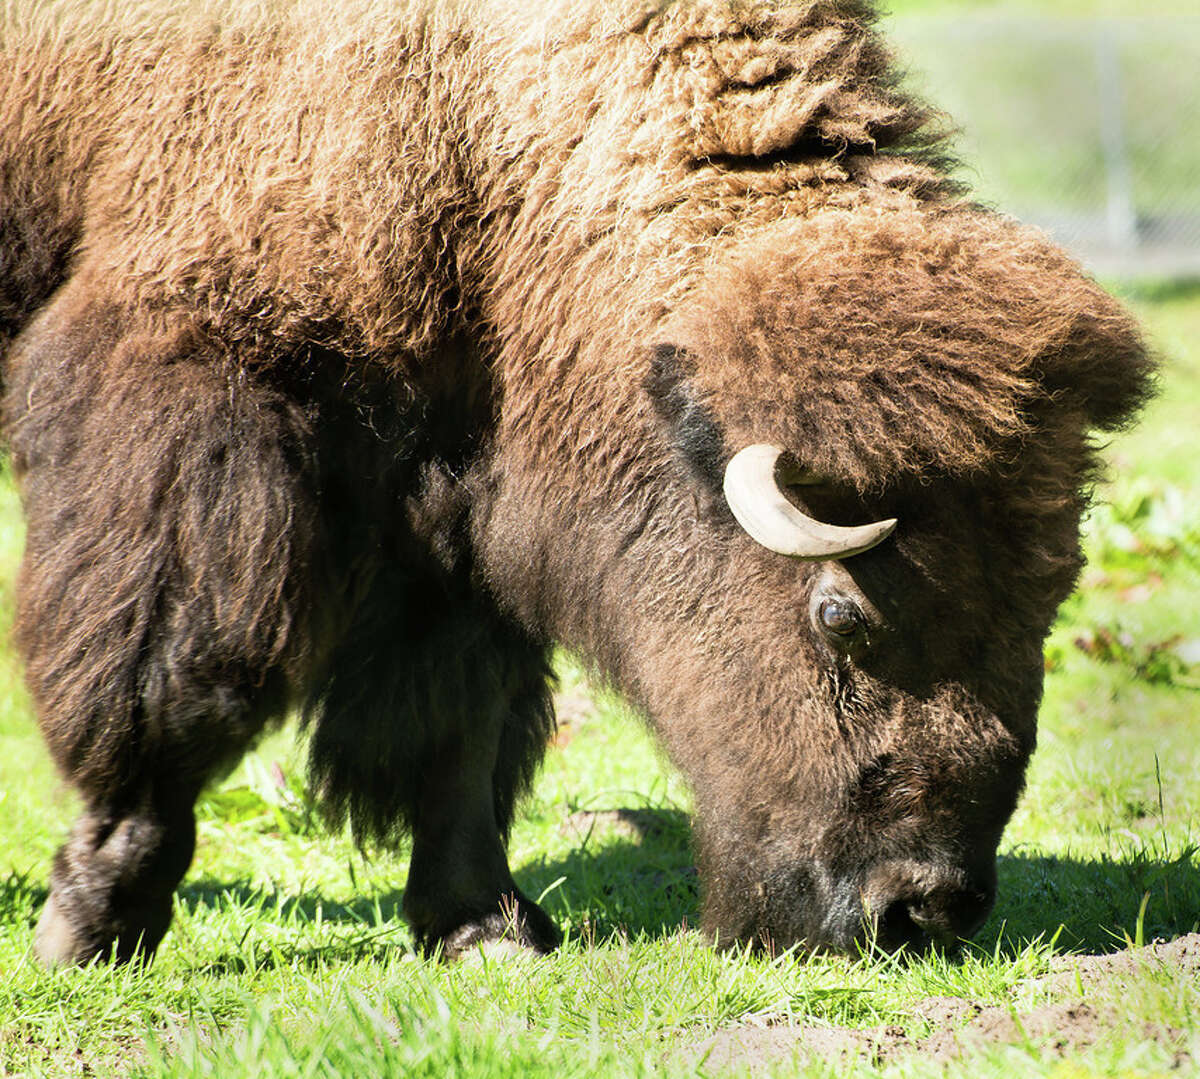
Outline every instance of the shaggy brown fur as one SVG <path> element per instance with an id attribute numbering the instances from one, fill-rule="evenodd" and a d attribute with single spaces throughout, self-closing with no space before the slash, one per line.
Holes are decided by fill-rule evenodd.
<path id="1" fill-rule="evenodd" d="M 502 842 L 553 723 L 546 687 L 551 642 L 577 647 L 645 710 L 696 788 L 707 928 L 719 935 L 848 947 L 867 920 L 892 945 L 969 933 L 992 901 L 994 851 L 1034 740 L 1044 633 L 1079 569 L 1078 521 L 1095 464 L 1087 430 L 1123 424 L 1144 396 L 1150 363 L 1126 314 L 1042 237 L 966 202 L 948 174 L 935 116 L 904 93 L 864 0 L 567 0 L 542 6 L 478 3 L 300 6 L 253 18 L 231 9 L 89 17 L 75 5 L 4 17 L 0 46 L 0 350 L 6 351 L 6 425 L 30 521 L 16 629 L 48 745 L 88 807 L 57 861 L 38 948 L 48 961 L 154 949 L 190 854 L 195 793 L 291 704 L 309 716 L 314 780 L 336 821 L 348 816 L 362 836 L 414 835 L 407 909 L 420 939 L 452 951 L 509 932 L 536 949 L 553 945 L 555 927 L 511 882 Z M 900 517 L 894 541 L 842 564 L 797 565 L 758 547 L 736 527 L 718 493 L 724 462 L 750 442 L 780 443 L 824 481 L 803 497 L 826 520 Z M 817 618 L 830 596 L 862 613 L 862 633 L 833 640 Z"/>

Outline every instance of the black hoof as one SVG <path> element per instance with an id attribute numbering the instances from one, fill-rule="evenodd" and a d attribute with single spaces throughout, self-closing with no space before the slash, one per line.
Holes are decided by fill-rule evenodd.
<path id="1" fill-rule="evenodd" d="M 451 927 L 426 932 L 416 929 L 418 944 L 427 956 L 439 955 L 447 961 L 459 960 L 476 953 L 488 955 L 546 954 L 558 948 L 562 938 L 558 928 L 540 907 L 519 892 L 501 896 L 493 910 L 458 921 Z"/>

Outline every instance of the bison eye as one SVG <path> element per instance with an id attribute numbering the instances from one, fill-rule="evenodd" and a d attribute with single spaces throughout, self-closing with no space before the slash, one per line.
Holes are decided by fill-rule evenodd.
<path id="1" fill-rule="evenodd" d="M 851 638 L 860 630 L 864 623 L 863 615 L 857 605 L 845 598 L 837 597 L 823 599 L 818 608 L 818 617 L 822 628 L 830 634 L 842 639 Z"/>

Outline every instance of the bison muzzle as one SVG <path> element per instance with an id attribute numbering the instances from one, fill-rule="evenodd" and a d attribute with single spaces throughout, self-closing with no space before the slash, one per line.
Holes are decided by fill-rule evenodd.
<path id="1" fill-rule="evenodd" d="M 995 852 L 1034 746 L 1046 632 L 1080 570 L 1079 522 L 1098 467 L 1091 432 L 1125 425 L 1145 395 L 1152 365 L 1128 315 L 1045 238 L 973 203 L 948 170 L 938 118 L 903 90 L 865 0 L 387 3 L 187 6 L 169 15 L 74 3 L 0 23 L 0 326 L 6 434 L 28 521 L 15 634 L 48 748 L 84 806 L 56 860 L 35 946 L 46 963 L 151 954 L 168 927 L 173 894 L 193 855 L 193 801 L 270 724 L 299 711 L 309 735 L 312 785 L 332 821 L 375 843 L 413 837 L 405 910 L 420 944 L 449 954 L 504 937 L 538 951 L 556 946 L 558 929 L 513 883 L 504 843 L 553 729 L 549 659 L 554 645 L 570 647 L 644 712 L 693 787 L 705 928 L 714 939 L 840 949 L 951 944 L 977 929 L 995 899 Z"/>

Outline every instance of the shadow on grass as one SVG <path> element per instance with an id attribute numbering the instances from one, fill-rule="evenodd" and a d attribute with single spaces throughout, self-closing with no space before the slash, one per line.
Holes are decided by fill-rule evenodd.
<path id="1" fill-rule="evenodd" d="M 691 833 L 687 815 L 679 810 L 621 809 L 597 814 L 576 814 L 571 823 L 579 836 L 578 846 L 564 858 L 528 863 L 515 869 L 517 885 L 530 897 L 539 900 L 553 919 L 596 942 L 631 936 L 664 937 L 697 920 L 698 892 L 690 845 Z M 288 894 L 244 880 L 197 879 L 186 881 L 177 894 L 179 905 L 192 916 L 239 909 L 249 928 L 238 949 L 216 960 L 215 967 L 232 972 L 278 963 L 315 965 L 336 956 L 339 960 L 368 957 L 388 947 L 411 950 L 411 939 L 401 926 L 403 890 L 393 890 L 343 902 L 327 900 L 318 889 Z M 328 944 L 273 943 L 256 939 L 255 925 L 294 926 L 302 932 L 319 922 L 336 928 Z"/>
<path id="2" fill-rule="evenodd" d="M 977 944 L 1013 956 L 1030 941 L 1058 936 L 1058 949 L 1102 953 L 1122 950 L 1131 940 L 1171 939 L 1200 929 L 1200 850 L 1191 845 L 1163 856 L 1150 840 L 1141 842 L 1124 857 L 1085 859 L 1015 851 L 998 858 L 999 893 L 993 915 L 977 936 Z M 597 940 L 625 933 L 658 937 L 673 934 L 681 924 L 698 924 L 699 884 L 692 864 L 691 833 L 687 816 L 680 811 L 622 810 L 598 815 L 597 829 L 589 829 L 577 849 L 564 858 L 525 868 L 517 874 L 522 887 L 534 898 L 550 887 L 545 906 L 555 918 L 593 927 Z M 624 833 L 593 843 L 596 832 L 613 817 Z"/>
<path id="3" fill-rule="evenodd" d="M 574 814 L 566 824 L 579 836 L 578 845 L 564 857 L 521 867 L 514 873 L 520 887 L 532 898 L 540 898 L 549 915 L 595 941 L 627 936 L 662 937 L 676 932 L 682 924 L 694 925 L 698 923 L 699 889 L 693 858 L 689 817 L 682 810 L 641 808 Z"/>
<path id="4" fill-rule="evenodd" d="M 1162 855 L 1149 844 L 1130 850 L 1126 857 L 1085 859 L 1015 851 L 998 859 L 999 892 L 994 912 L 975 940 L 980 947 L 1012 957 L 1033 940 L 1056 938 L 1059 951 L 1116 952 L 1136 940 L 1172 939 L 1200 929 L 1200 851 L 1194 845 Z M 685 814 L 638 810 L 664 822 L 655 833 L 609 840 L 595 850 L 586 842 L 567 857 L 524 869 L 518 876 L 531 897 L 565 877 L 546 901 L 547 910 L 558 919 L 595 927 L 595 940 L 625 934 L 661 937 L 698 922 L 698 881 L 691 861 L 690 830 Z"/>
<path id="5" fill-rule="evenodd" d="M 244 880 L 222 881 L 208 877 L 185 883 L 178 891 L 177 902 L 190 915 L 203 917 L 205 911 L 224 913 L 236 909 L 246 928 L 237 944 L 203 965 L 205 973 L 238 974 L 273 968 L 319 969 L 332 962 L 343 963 L 413 952 L 413 945 L 402 915 L 403 891 L 394 890 L 345 902 L 331 901 L 316 890 L 288 894 Z"/>
<path id="6" fill-rule="evenodd" d="M 998 859 L 999 893 L 994 912 L 977 937 L 979 945 L 993 948 L 999 938 L 1002 952 L 1017 951 L 1023 943 L 1041 936 L 1047 940 L 1058 933 L 1058 949 L 1101 953 L 1119 951 L 1135 940 L 1171 939 L 1200 929 L 1200 852 L 1192 845 L 1166 857 L 1141 850 L 1131 851 L 1128 857 L 1118 860 L 1106 857 L 1091 860 L 1014 852 Z"/>
<path id="7" fill-rule="evenodd" d="M 33 924 L 47 897 L 48 891 L 45 882 L 37 879 L 29 872 L 10 869 L 6 876 L 0 880 L 0 926 L 22 923 Z"/>
<path id="8" fill-rule="evenodd" d="M 1010 956 L 1019 953 L 1029 941 L 1057 936 L 1057 949 L 1103 953 L 1122 950 L 1130 940 L 1172 939 L 1200 928 L 1200 854 L 1194 846 L 1163 857 L 1146 845 L 1123 858 L 1078 859 L 1017 851 L 999 858 L 999 895 L 994 913 L 976 939 L 978 947 Z M 633 937 L 663 938 L 697 922 L 699 904 L 688 817 L 679 810 L 630 809 L 575 815 L 570 823 L 579 836 L 578 845 L 565 857 L 524 864 L 514 872 L 519 885 L 531 898 L 540 899 L 549 914 L 591 943 Z M 342 902 L 328 900 L 318 890 L 286 894 L 242 880 L 224 881 L 207 878 L 185 882 L 179 893 L 180 906 L 193 915 L 239 909 L 248 929 L 240 944 L 215 962 L 231 972 L 286 963 L 317 964 L 377 956 L 386 951 L 410 951 L 412 942 L 403 926 L 402 891 L 392 890 Z M 0 879 L 0 925 L 33 919 L 45 898 L 44 883 L 14 871 Z M 330 927 L 313 940 L 307 928 L 320 925 Z"/>
<path id="9" fill-rule="evenodd" d="M 343 925 L 356 924 L 367 929 L 402 919 L 402 890 L 367 896 L 346 903 L 329 900 L 320 891 L 310 890 L 290 895 L 244 880 L 222 881 L 207 877 L 185 882 L 178 891 L 178 903 L 190 913 L 197 914 L 206 909 L 217 910 L 234 906 L 250 909 L 266 918 L 274 915 L 282 922 L 312 924 L 318 921 Z"/>

